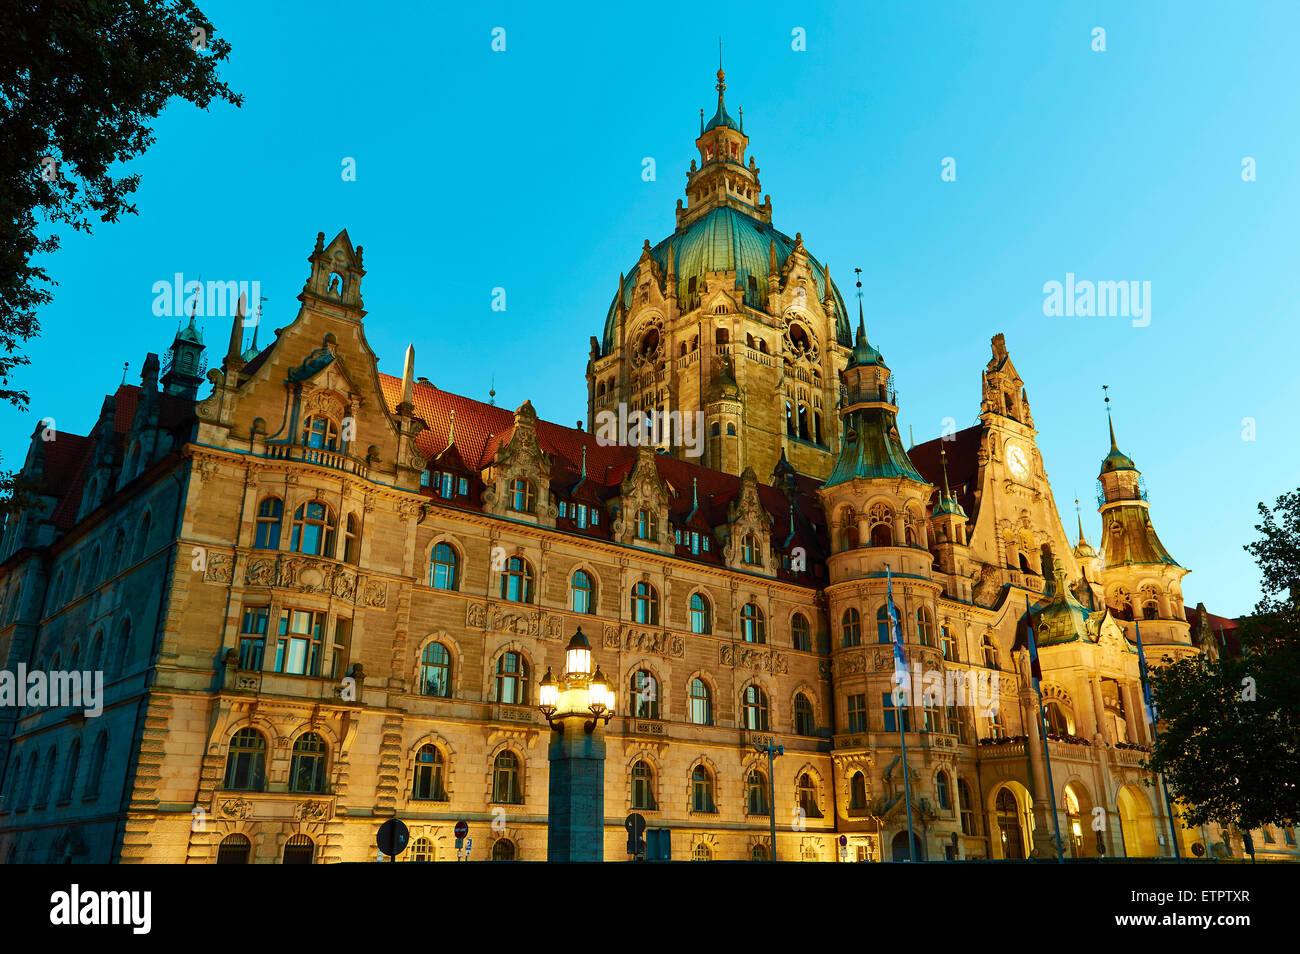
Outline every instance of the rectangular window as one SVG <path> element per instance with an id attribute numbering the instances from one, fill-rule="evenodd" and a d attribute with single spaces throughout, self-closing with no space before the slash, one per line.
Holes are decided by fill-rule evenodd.
<path id="1" fill-rule="evenodd" d="M 563 518 L 568 516 L 568 502 L 561 500 L 558 503 L 558 516 Z"/>
<path id="2" fill-rule="evenodd" d="M 285 609 L 281 613 L 275 659 L 275 672 L 315 676 L 320 675 L 322 648 L 322 633 L 326 614 L 307 611 Z"/>
<path id="3" fill-rule="evenodd" d="M 341 617 L 336 619 L 330 663 L 330 678 L 341 678 L 345 673 L 349 662 L 352 627 L 352 619 Z"/>
<path id="4" fill-rule="evenodd" d="M 466 478 L 460 477 L 458 480 L 458 494 L 461 496 L 468 496 L 468 482 Z"/>
<path id="5" fill-rule="evenodd" d="M 444 498 L 451 498 L 453 495 L 453 475 L 449 473 L 441 473 L 441 496 Z"/>
<path id="6" fill-rule="evenodd" d="M 575 516 L 577 527 L 581 529 L 586 528 L 588 520 L 588 507 L 584 504 L 577 504 L 575 507 Z"/>
<path id="7" fill-rule="evenodd" d="M 590 522 L 591 526 L 596 526 L 600 523 L 598 519 L 599 513 L 599 509 L 593 506 L 590 510 Z"/>
<path id="8" fill-rule="evenodd" d="M 956 661 L 955 650 L 955 643 L 951 631 L 946 625 L 941 628 L 941 641 L 943 656 L 945 660 L 952 661 Z"/>
<path id="9" fill-rule="evenodd" d="M 960 744 L 969 744 L 969 733 L 966 721 L 961 716 L 958 707 L 950 705 L 947 709 L 947 732 L 957 736 Z"/>
<path id="10" fill-rule="evenodd" d="M 939 732 L 943 731 L 943 723 L 940 718 L 940 710 L 938 706 L 925 705 L 924 710 L 924 727 L 923 731 L 930 732 Z"/>
<path id="11" fill-rule="evenodd" d="M 241 627 L 239 649 L 239 668 L 243 670 L 262 670 L 266 634 L 269 617 L 269 606 L 256 606 L 244 608 Z"/>
<path id="12" fill-rule="evenodd" d="M 908 732 L 912 731 L 908 706 L 895 707 L 892 700 L 892 692 L 886 692 L 881 695 L 884 712 L 884 727 L 887 732 L 899 732 L 898 719 L 899 708 L 902 708 L 902 717 L 903 731 Z"/>
<path id="13" fill-rule="evenodd" d="M 430 474 L 427 470 L 421 473 L 420 481 L 420 485 L 422 488 L 430 486 L 431 481 Z"/>
<path id="14" fill-rule="evenodd" d="M 865 694 L 856 694 L 848 696 L 848 732 L 867 732 L 867 707 Z"/>

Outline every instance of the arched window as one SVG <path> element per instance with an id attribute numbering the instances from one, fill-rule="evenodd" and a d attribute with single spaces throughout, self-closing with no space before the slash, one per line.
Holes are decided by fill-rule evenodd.
<path id="1" fill-rule="evenodd" d="M 765 627 L 764 616 L 759 606 L 752 602 L 747 604 L 742 608 L 741 619 L 742 638 L 746 641 L 756 643 L 765 643 Z"/>
<path id="2" fill-rule="evenodd" d="M 420 682 L 420 695 L 449 698 L 451 685 L 451 654 L 441 642 L 431 642 L 424 649 L 421 655 Z"/>
<path id="3" fill-rule="evenodd" d="M 657 520 L 654 513 L 644 508 L 637 511 L 635 521 L 635 535 L 637 540 L 653 541 L 657 540 Z"/>
<path id="4" fill-rule="evenodd" d="M 1025 859 L 1020 819 L 1020 815 L 1016 799 L 1008 788 L 1002 787 L 995 799 L 996 815 L 1002 849 L 1002 857 L 1008 859 Z"/>
<path id="5" fill-rule="evenodd" d="M 696 677 L 691 680 L 689 688 L 689 716 L 692 723 L 698 725 L 713 725 L 711 692 L 707 684 L 700 677 Z"/>
<path id="6" fill-rule="evenodd" d="M 704 765 L 698 765 L 692 770 L 691 797 L 691 811 L 702 813 L 713 813 L 717 811 L 714 798 L 714 783 L 712 775 Z"/>
<path id="7" fill-rule="evenodd" d="M 122 571 L 125 567 L 126 553 L 126 536 L 124 530 L 119 529 L 114 536 L 111 564 L 108 569 L 108 575 L 113 575 Z"/>
<path id="8" fill-rule="evenodd" d="M 1069 717 L 1058 700 L 1048 700 L 1043 708 L 1048 732 L 1057 735 L 1072 735 Z"/>
<path id="9" fill-rule="evenodd" d="M 982 650 L 984 666 L 990 669 L 998 669 L 998 660 L 997 649 L 991 634 L 986 634 L 982 641 Z"/>
<path id="10" fill-rule="evenodd" d="M 446 801 L 447 797 L 444 786 L 444 759 L 439 749 L 432 744 L 425 744 L 418 751 L 415 761 L 412 795 L 413 800 Z"/>
<path id="11" fill-rule="evenodd" d="M 657 625 L 659 620 L 659 598 L 657 592 L 653 586 L 643 581 L 635 584 L 631 592 L 630 604 L 632 620 L 639 624 Z"/>
<path id="12" fill-rule="evenodd" d="M 747 814 L 756 815 L 769 815 L 768 800 L 768 788 L 766 776 L 761 770 L 756 768 L 749 771 L 746 782 L 746 808 Z"/>
<path id="13" fill-rule="evenodd" d="M 359 563 L 360 533 L 359 521 L 354 513 L 349 513 L 346 517 L 343 544 L 342 561 L 352 564 Z"/>
<path id="14" fill-rule="evenodd" d="M 500 597 L 513 602 L 529 603 L 533 602 L 533 571 L 530 564 L 523 557 L 514 556 L 507 561 L 506 568 L 502 573 L 500 584 Z"/>
<path id="15" fill-rule="evenodd" d="M 878 643 L 890 643 L 895 641 L 891 626 L 890 611 L 891 605 L 887 603 L 879 607 L 876 614 Z M 892 605 L 893 617 L 892 623 L 901 630 L 901 618 L 898 614 L 897 605 Z"/>
<path id="16" fill-rule="evenodd" d="M 853 773 L 850 779 L 850 796 L 849 807 L 850 811 L 858 812 L 867 810 L 866 782 L 864 774 L 860 771 Z"/>
<path id="17" fill-rule="evenodd" d="M 933 647 L 935 643 L 933 615 L 927 607 L 922 606 L 917 609 L 916 619 L 918 642 L 923 646 Z"/>
<path id="18" fill-rule="evenodd" d="M 496 861 L 512 861 L 516 860 L 516 847 L 513 841 L 507 838 L 499 838 L 493 845 L 491 856 L 491 860 Z"/>
<path id="19" fill-rule="evenodd" d="M 811 652 L 813 648 L 809 623 L 806 617 L 800 613 L 795 613 L 791 621 L 793 649 Z"/>
<path id="20" fill-rule="evenodd" d="M 712 634 L 712 614 L 710 602 L 706 596 L 698 592 L 693 594 L 690 599 L 690 623 L 692 633 L 701 634 Z"/>
<path id="21" fill-rule="evenodd" d="M 235 833 L 227 836 L 220 842 L 217 853 L 216 864 L 247 864 L 251 853 L 251 843 L 246 835 Z"/>
<path id="22" fill-rule="evenodd" d="M 810 439 L 809 420 L 809 413 L 807 405 L 801 403 L 798 407 L 798 437 L 805 441 Z"/>
<path id="23" fill-rule="evenodd" d="M 976 814 L 968 783 L 963 779 L 959 778 L 957 784 L 959 804 L 959 811 L 962 833 L 969 836 L 977 835 Z"/>
<path id="24" fill-rule="evenodd" d="M 785 412 L 786 432 L 787 436 L 793 437 L 797 436 L 792 405 L 790 401 L 786 399 L 785 404 Z"/>
<path id="25" fill-rule="evenodd" d="M 940 630 L 941 646 L 944 659 L 951 662 L 959 661 L 957 655 L 957 643 L 949 626 L 942 626 Z"/>
<path id="26" fill-rule="evenodd" d="M 751 861 L 763 862 L 767 860 L 767 849 L 765 845 L 761 843 L 755 843 L 751 849 Z"/>
<path id="27" fill-rule="evenodd" d="M 805 818 L 819 818 L 824 817 L 819 807 L 818 786 L 811 776 L 807 772 L 801 773 L 797 781 L 796 789 L 799 808 Z"/>
<path id="28" fill-rule="evenodd" d="M 314 415 L 307 418 L 303 429 L 302 444 L 307 447 L 332 451 L 336 451 L 340 449 L 339 436 L 339 428 L 332 419 L 321 415 Z"/>
<path id="29" fill-rule="evenodd" d="M 411 842 L 408 850 L 407 861 L 414 862 L 431 862 L 435 860 L 435 850 L 433 844 L 428 838 L 421 837 L 415 839 Z"/>
<path id="30" fill-rule="evenodd" d="M 889 523 L 881 522 L 873 525 L 870 529 L 870 545 L 874 547 L 883 546 L 893 546 L 893 526 Z"/>
<path id="31" fill-rule="evenodd" d="M 263 735 L 257 730 L 250 727 L 239 730 L 232 738 L 229 744 L 224 784 L 226 790 L 264 791 L 265 778 L 266 741 Z"/>
<path id="32" fill-rule="evenodd" d="M 498 703 L 513 705 L 527 705 L 528 677 L 528 664 L 521 654 L 514 652 L 505 652 L 498 660 L 496 670 L 496 694 Z"/>
<path id="33" fill-rule="evenodd" d="M 742 539 L 742 560 L 745 565 L 761 565 L 761 550 L 757 539 L 753 533 L 746 533 Z"/>
<path id="34" fill-rule="evenodd" d="M 644 760 L 639 760 L 632 766 L 631 777 L 631 789 L 632 809 L 637 810 L 657 810 L 657 804 L 654 796 L 653 785 L 653 774 L 649 765 Z"/>
<path id="35" fill-rule="evenodd" d="M 573 612 L 585 614 L 592 614 L 595 610 L 595 584 L 590 574 L 580 569 L 574 572 L 571 581 L 571 604 Z"/>
<path id="36" fill-rule="evenodd" d="M 769 731 L 769 709 L 767 695 L 761 688 L 755 685 L 745 687 L 742 698 L 743 727 L 751 731 Z"/>
<path id="37" fill-rule="evenodd" d="M 536 505 L 536 493 L 532 482 L 525 478 L 521 477 L 512 480 L 509 489 L 509 509 L 519 512 L 534 513 Z"/>
<path id="38" fill-rule="evenodd" d="M 74 788 L 79 765 L 80 751 L 80 739 L 74 737 L 66 759 L 63 783 L 60 789 L 58 798 L 58 802 L 66 802 L 71 799 Z"/>
<path id="39" fill-rule="evenodd" d="M 301 505 L 295 510 L 291 533 L 290 550 L 311 555 L 328 555 L 334 553 L 335 539 L 335 518 L 329 507 L 322 503 L 313 501 Z"/>
<path id="40" fill-rule="evenodd" d="M 309 732 L 299 737 L 293 746 L 290 774 L 290 792 L 322 794 L 326 791 L 328 751 L 326 743 L 317 733 Z"/>
<path id="41" fill-rule="evenodd" d="M 523 804 L 519 759 L 512 751 L 504 750 L 498 754 L 494 762 L 493 783 L 493 802 L 503 804 Z"/>
<path id="42" fill-rule="evenodd" d="M 856 608 L 851 607 L 846 609 L 842 619 L 842 647 L 851 647 L 861 645 L 861 620 L 859 612 Z"/>
<path id="43" fill-rule="evenodd" d="M 940 810 L 948 811 L 952 809 L 949 779 L 946 772 L 940 771 L 935 777 L 936 797 Z"/>
<path id="44" fill-rule="evenodd" d="M 811 702 L 803 692 L 796 694 L 794 702 L 794 725 L 796 735 L 811 736 L 816 735 L 816 721 L 813 707 Z"/>
<path id="45" fill-rule="evenodd" d="M 657 681 L 649 671 L 642 669 L 633 673 L 630 685 L 630 695 L 632 715 L 636 718 L 659 719 L 659 706 Z"/>
<path id="46" fill-rule="evenodd" d="M 431 587 L 447 590 L 459 590 L 458 553 L 449 543 L 441 542 L 434 546 L 431 557 L 429 583 Z"/>
<path id="47" fill-rule="evenodd" d="M 285 511 L 285 503 L 276 496 L 269 496 L 257 505 L 257 531 L 253 538 L 252 545 L 259 550 L 279 550 L 279 522 Z"/>
<path id="48" fill-rule="evenodd" d="M 102 631 L 96 633 L 91 641 L 86 660 L 86 668 L 93 672 L 100 669 L 103 661 L 104 640 Z"/>
<path id="49" fill-rule="evenodd" d="M 697 861 L 712 861 L 713 857 L 712 848 L 706 843 L 700 842 L 695 845 L 692 851 L 692 860 Z"/>
<path id="50" fill-rule="evenodd" d="M 312 864 L 314 859 L 314 843 L 310 836 L 300 833 L 290 837 L 284 846 L 282 860 L 282 864 Z"/>
<path id="51" fill-rule="evenodd" d="M 101 731 L 97 737 L 92 753 L 90 768 L 86 782 L 84 797 L 92 799 L 97 798 L 106 760 L 108 739 L 106 731 Z"/>
<path id="52" fill-rule="evenodd" d="M 138 526 L 133 559 L 137 562 L 143 558 L 148 549 L 150 533 L 151 533 L 151 514 L 146 512 L 142 518 Z"/>
<path id="53" fill-rule="evenodd" d="M 43 772 L 40 782 L 40 786 L 36 804 L 36 808 L 42 808 L 47 804 L 53 780 L 57 758 L 57 746 L 52 745 L 47 749 Z"/>

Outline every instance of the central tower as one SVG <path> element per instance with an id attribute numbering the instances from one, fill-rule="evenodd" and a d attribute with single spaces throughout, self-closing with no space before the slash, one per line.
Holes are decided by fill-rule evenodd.
<path id="1" fill-rule="evenodd" d="M 772 226 L 771 196 L 761 195 L 758 166 L 748 154 L 742 109 L 735 120 L 724 106 L 725 73 L 717 70 L 717 110 L 707 122 L 701 109 L 697 153 L 687 174 L 686 201 L 678 199 L 675 232 L 654 246 L 646 239 L 637 263 L 620 277 L 601 338 L 592 337 L 588 368 L 588 427 L 596 431 L 604 412 L 634 417 L 652 412 L 679 412 L 693 422 L 703 413 L 704 435 L 698 446 L 705 466 L 739 476 L 747 467 L 766 478 L 783 455 L 798 472 L 821 479 L 828 475 L 839 451 L 839 379 L 853 344 L 844 303 L 825 266 L 805 249 L 800 232 L 792 239 Z M 664 434 L 664 451 L 687 458 L 693 450 Z"/>

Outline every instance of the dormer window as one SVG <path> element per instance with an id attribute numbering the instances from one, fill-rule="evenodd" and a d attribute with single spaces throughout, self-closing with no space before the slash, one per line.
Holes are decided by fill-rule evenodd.
<path id="1" fill-rule="evenodd" d="M 745 564 L 750 565 L 761 565 L 761 551 L 756 537 L 752 534 L 745 534 L 742 541 L 742 559 Z"/>
<path id="2" fill-rule="evenodd" d="M 319 415 L 313 415 L 307 419 L 303 431 L 302 444 L 307 447 L 335 451 L 339 450 L 339 430 L 335 422 L 327 417 Z"/>
<path id="3" fill-rule="evenodd" d="M 521 477 L 513 480 L 510 485 L 510 509 L 520 512 L 534 513 L 536 504 L 536 496 L 534 488 L 530 481 Z"/>
<path id="4" fill-rule="evenodd" d="M 636 513 L 636 536 L 637 540 L 653 541 L 657 539 L 657 522 L 654 514 L 650 511 L 643 508 Z"/>

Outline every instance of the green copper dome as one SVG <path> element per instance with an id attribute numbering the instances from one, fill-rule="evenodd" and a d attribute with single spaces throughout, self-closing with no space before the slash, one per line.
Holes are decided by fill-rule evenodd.
<path id="1" fill-rule="evenodd" d="M 920 483 L 926 482 L 911 462 L 897 432 L 894 412 L 882 407 L 866 407 L 849 413 L 845 422 L 845 435 L 838 458 L 824 486 L 829 487 L 857 479 L 894 478 L 907 478 Z"/>
<path id="2" fill-rule="evenodd" d="M 933 511 L 931 516 L 952 515 L 967 519 L 967 515 L 956 498 L 940 493 L 938 502 Z"/>
<path id="3" fill-rule="evenodd" d="M 728 115 L 722 102 L 720 101 L 716 112 L 712 119 L 706 124 L 704 131 L 710 131 L 720 126 L 740 131 L 740 126 Z"/>
<path id="4" fill-rule="evenodd" d="M 653 247 L 650 251 L 663 276 L 667 274 L 669 247 L 673 249 L 679 306 L 685 311 L 696 306 L 699 292 L 691 292 L 692 278 L 699 287 L 708 271 L 734 271 L 746 305 L 758 309 L 765 308 L 768 291 L 770 249 L 775 245 L 778 277 L 796 243 L 794 239 L 737 209 L 719 206 Z M 832 281 L 837 341 L 846 346 L 853 344 L 843 299 Z M 606 355 L 612 347 L 618 312 L 617 294 L 608 311 L 602 345 Z M 624 284 L 623 307 L 630 308 L 639 280 L 639 263 L 630 270 Z M 809 260 L 815 274 L 818 300 L 824 301 L 826 296 L 824 266 L 809 254 Z"/>

